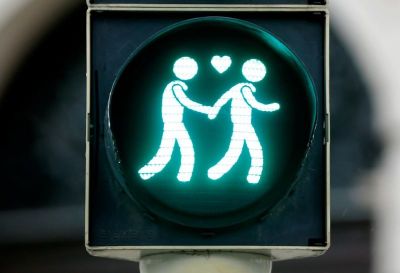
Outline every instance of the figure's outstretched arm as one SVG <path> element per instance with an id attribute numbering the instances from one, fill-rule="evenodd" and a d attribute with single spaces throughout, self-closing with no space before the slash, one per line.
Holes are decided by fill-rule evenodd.
<path id="1" fill-rule="evenodd" d="M 196 102 L 193 101 L 187 97 L 184 91 L 185 90 L 187 90 L 187 88 L 183 89 L 185 88 L 179 84 L 175 84 L 172 88 L 174 95 L 183 106 L 194 111 L 206 114 L 209 114 L 211 110 L 211 106 L 205 106 Z"/>
<path id="2" fill-rule="evenodd" d="M 272 112 L 280 109 L 280 107 L 279 103 L 275 103 L 265 104 L 258 102 L 253 95 L 250 87 L 248 86 L 244 86 L 241 90 L 244 97 L 247 103 L 252 107 L 256 109 L 261 111 Z"/>
<path id="3" fill-rule="evenodd" d="M 215 119 L 215 118 L 218 114 L 221 108 L 230 100 L 232 96 L 231 95 L 231 91 L 228 91 L 222 95 L 213 106 L 209 114 L 208 115 L 209 119 Z"/>

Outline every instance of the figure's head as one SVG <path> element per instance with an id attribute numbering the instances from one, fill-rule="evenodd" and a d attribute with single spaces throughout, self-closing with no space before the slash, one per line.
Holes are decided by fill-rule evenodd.
<path id="1" fill-rule="evenodd" d="M 242 71 L 243 76 L 249 81 L 252 82 L 258 82 L 264 79 L 265 76 L 267 71 L 265 66 L 260 60 L 256 59 L 252 59 L 248 60 L 243 64 Z"/>
<path id="2" fill-rule="evenodd" d="M 189 57 L 181 57 L 175 62 L 173 67 L 173 71 L 177 78 L 181 79 L 182 80 L 189 80 L 193 78 L 197 73 L 198 69 L 198 66 L 195 60 Z"/>

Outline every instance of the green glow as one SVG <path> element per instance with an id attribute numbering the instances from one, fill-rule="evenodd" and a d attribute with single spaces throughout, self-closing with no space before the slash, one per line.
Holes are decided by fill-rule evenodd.
<path id="1" fill-rule="evenodd" d="M 210 119 L 214 119 L 222 107 L 231 99 L 231 120 L 233 124 L 233 131 L 228 149 L 223 158 L 215 165 L 208 170 L 208 178 L 215 180 L 220 178 L 229 171 L 238 160 L 242 152 L 245 143 L 249 149 L 251 160 L 251 165 L 247 177 L 248 183 L 258 183 L 260 179 L 263 169 L 263 150 L 255 131 L 251 123 L 252 113 L 252 108 L 262 111 L 270 112 L 278 110 L 281 106 L 277 103 L 265 104 L 258 102 L 252 94 L 257 89 L 250 83 L 239 83 L 234 86 L 228 91 L 222 95 L 220 99 L 215 103 L 210 114 L 208 115 Z M 260 60 L 252 59 L 245 62 L 242 68 L 242 72 L 246 79 L 250 81 L 261 81 L 265 76 L 266 70 L 264 65 Z"/>
<path id="2" fill-rule="evenodd" d="M 230 57 L 228 56 L 219 56 L 217 55 L 212 57 L 211 62 L 212 66 L 221 74 L 223 73 L 231 66 L 232 62 Z"/>
<path id="3" fill-rule="evenodd" d="M 143 180 L 147 180 L 163 170 L 170 160 L 177 141 L 181 154 L 181 164 L 178 172 L 177 179 L 182 182 L 189 182 L 193 172 L 195 160 L 195 153 L 191 139 L 183 122 L 184 107 L 193 111 L 209 115 L 209 119 L 215 119 L 219 111 L 231 99 L 231 120 L 233 124 L 233 131 L 228 149 L 223 158 L 214 166 L 208 170 L 208 177 L 213 180 L 219 179 L 235 165 L 243 151 L 244 143 L 248 147 L 251 159 L 251 165 L 247 177 L 248 183 L 258 183 L 263 170 L 263 150 L 251 121 L 253 108 L 260 111 L 271 112 L 279 109 L 280 105 L 276 103 L 264 104 L 257 101 L 253 95 L 256 89 L 252 83 L 239 83 L 223 94 L 213 107 L 205 106 L 189 99 L 185 93 L 189 87 L 182 81 L 176 80 L 169 83 L 164 90 L 162 101 L 162 116 L 164 127 L 160 146 L 155 156 L 137 172 Z M 181 57 L 175 63 L 173 69 L 175 76 L 183 80 L 191 79 L 197 74 L 198 68 L 196 61 L 189 57 Z M 243 64 L 242 71 L 243 76 L 249 81 L 256 82 L 263 80 L 266 74 L 266 67 L 262 62 L 256 59 L 250 59 Z M 211 61 L 212 66 L 220 73 L 226 71 L 232 63 L 230 56 L 214 56 Z"/>
<path id="4" fill-rule="evenodd" d="M 248 81 L 254 82 L 258 82 L 264 79 L 264 78 L 266 74 L 266 68 L 264 64 L 260 61 L 256 59 L 251 59 L 246 61 L 243 65 L 242 69 L 242 73 Z"/>
<path id="5" fill-rule="evenodd" d="M 190 136 L 183 122 L 184 107 L 200 113 L 208 114 L 210 107 L 204 106 L 189 99 L 184 92 L 188 90 L 188 86 L 182 81 L 177 80 L 169 83 L 164 90 L 162 101 L 162 119 L 164 124 L 163 133 L 160 146 L 155 156 L 143 167 L 138 172 L 140 176 L 143 180 L 148 180 L 156 174 L 162 171 L 171 159 L 176 141 L 181 151 L 181 164 L 178 172 L 177 179 L 182 182 L 187 182 L 191 179 L 193 171 L 195 159 L 195 154 Z M 175 62 L 173 69 L 174 74 L 180 79 L 185 80 L 191 79 L 197 74 L 198 66 L 194 59 L 187 57 L 182 57 Z"/>
<path id="6" fill-rule="evenodd" d="M 191 79 L 197 74 L 198 68 L 197 64 L 195 60 L 189 57 L 182 57 L 175 62 L 173 69 L 173 71 L 176 76 L 177 77 L 182 80 L 189 80 Z"/>
<path id="7" fill-rule="evenodd" d="M 250 23 L 234 19 L 211 17 L 184 21 L 163 30 L 134 51 L 120 71 L 110 95 L 106 118 L 108 122 L 106 151 L 117 180 L 128 194 L 133 203 L 141 206 L 157 217 L 181 225 L 199 228 L 219 228 L 238 224 L 259 216 L 273 208 L 295 185 L 313 138 L 317 111 L 317 93 L 311 78 L 302 62 L 276 37 Z M 225 163 L 218 163 L 224 159 Z"/>

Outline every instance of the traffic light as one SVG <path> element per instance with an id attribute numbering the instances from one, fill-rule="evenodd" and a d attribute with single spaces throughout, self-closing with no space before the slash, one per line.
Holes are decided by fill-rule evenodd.
<path id="1" fill-rule="evenodd" d="M 133 1 L 123 6 L 103 5 L 106 1 L 89 2 L 88 51 L 87 233 L 87 249 L 96 256 L 127 257 L 121 249 L 129 251 L 130 259 L 139 259 L 142 255 L 170 250 L 223 250 L 249 251 L 272 255 L 277 259 L 312 256 L 323 253 L 329 247 L 329 198 L 328 194 L 329 154 L 327 71 L 327 12 L 324 4 L 280 5 L 270 1 L 259 1 L 258 5 L 229 5 L 201 4 L 201 0 L 184 6 L 175 3 L 143 4 Z"/>

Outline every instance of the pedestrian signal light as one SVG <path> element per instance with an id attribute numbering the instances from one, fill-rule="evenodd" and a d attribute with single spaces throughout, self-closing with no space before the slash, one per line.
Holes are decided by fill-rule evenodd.
<path id="1" fill-rule="evenodd" d="M 144 256 L 169 251 L 235 251 L 257 253 L 280 259 L 317 256 L 329 247 L 329 181 L 328 40 L 328 18 L 325 2 L 298 0 L 256 0 L 252 6 L 241 0 L 228 1 L 223 5 L 217 1 L 194 1 L 181 5 L 184 1 L 149 1 L 119 0 L 90 0 L 88 16 L 88 66 L 86 242 L 88 249 L 93 255 L 136 260 Z"/>
<path id="2" fill-rule="evenodd" d="M 300 60 L 289 48 L 270 33 L 242 20 L 218 17 L 187 20 L 171 26 L 145 41 L 143 45 L 132 53 L 118 75 L 108 102 L 107 124 L 108 156 L 120 184 L 137 203 L 163 219 L 181 225 L 199 228 L 221 228 L 243 223 L 269 210 L 279 201 L 286 196 L 295 183 L 313 136 L 316 118 L 316 94 L 311 77 Z"/>

